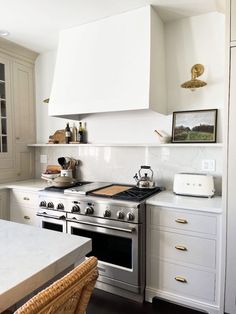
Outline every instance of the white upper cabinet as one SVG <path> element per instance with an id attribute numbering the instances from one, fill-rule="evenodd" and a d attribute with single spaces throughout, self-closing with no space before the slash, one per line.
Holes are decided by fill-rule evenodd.
<path id="1" fill-rule="evenodd" d="M 138 9 L 73 28 L 62 31 L 60 35 L 55 73 L 49 105 L 49 115 L 58 116 L 102 112 L 145 109 L 149 109 L 166 114 L 165 58 L 163 24 L 158 15 L 149 5 Z"/>

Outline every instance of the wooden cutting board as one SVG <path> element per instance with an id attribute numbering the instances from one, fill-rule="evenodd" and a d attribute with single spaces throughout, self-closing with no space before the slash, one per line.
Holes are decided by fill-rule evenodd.
<path id="1" fill-rule="evenodd" d="M 125 186 L 121 185 L 113 185 L 111 186 L 94 191 L 93 194 L 100 195 L 108 196 L 112 196 L 124 191 L 131 189 L 132 187 Z"/>

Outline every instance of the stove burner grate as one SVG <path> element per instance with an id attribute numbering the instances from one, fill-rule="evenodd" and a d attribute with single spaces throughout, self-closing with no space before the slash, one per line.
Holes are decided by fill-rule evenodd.
<path id="1" fill-rule="evenodd" d="M 163 190 L 159 187 L 157 187 L 150 189 L 141 189 L 137 187 L 134 187 L 126 191 L 124 191 L 115 195 L 113 198 L 116 199 L 131 201 L 141 201 L 147 198 L 152 195 L 162 191 Z"/>

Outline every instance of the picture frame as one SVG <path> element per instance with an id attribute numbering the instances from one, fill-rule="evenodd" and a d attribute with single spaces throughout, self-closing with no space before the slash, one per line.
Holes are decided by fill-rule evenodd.
<path id="1" fill-rule="evenodd" d="M 217 129 L 217 119 L 218 109 L 207 109 L 205 110 L 201 110 L 179 111 L 173 112 L 172 129 L 172 143 L 216 143 Z"/>

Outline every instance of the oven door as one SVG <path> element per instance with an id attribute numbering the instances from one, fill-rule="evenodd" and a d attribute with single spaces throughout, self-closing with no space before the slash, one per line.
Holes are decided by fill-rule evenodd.
<path id="1" fill-rule="evenodd" d="M 121 288 L 127 288 L 128 287 L 135 292 L 138 292 L 139 286 L 143 285 L 144 271 L 144 264 L 141 258 L 141 251 L 145 256 L 142 225 L 140 224 L 123 223 L 119 221 L 114 221 L 98 218 L 78 215 L 68 214 L 67 225 L 68 233 L 80 236 L 88 237 L 92 239 L 92 251 L 86 256 L 96 256 L 99 261 L 99 280 L 109 284 L 115 285 Z"/>
<path id="2" fill-rule="evenodd" d="M 42 228 L 66 233 L 66 214 L 56 211 L 44 209 L 45 210 L 39 211 L 36 213 L 38 226 Z"/>

